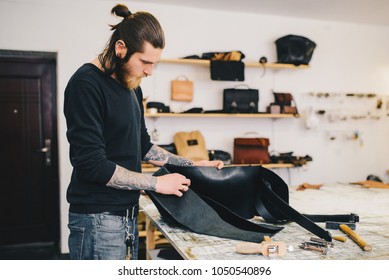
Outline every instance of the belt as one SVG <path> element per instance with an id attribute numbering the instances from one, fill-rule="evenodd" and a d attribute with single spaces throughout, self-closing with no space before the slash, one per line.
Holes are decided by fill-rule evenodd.
<path id="1" fill-rule="evenodd" d="M 127 216 L 127 210 L 130 211 L 127 209 L 123 210 L 109 211 L 101 212 L 98 214 L 111 215 L 120 216 L 124 217 Z"/>
<path id="2" fill-rule="evenodd" d="M 138 205 L 135 205 L 133 208 L 120 210 L 108 211 L 100 212 L 99 214 L 109 215 L 122 216 L 120 217 L 132 216 L 132 218 L 138 215 Z"/>

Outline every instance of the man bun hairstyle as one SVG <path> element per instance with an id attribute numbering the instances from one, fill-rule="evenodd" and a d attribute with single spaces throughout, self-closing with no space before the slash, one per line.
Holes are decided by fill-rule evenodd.
<path id="1" fill-rule="evenodd" d="M 126 5 L 118 4 L 112 8 L 111 12 L 112 14 L 123 18 L 123 20 L 117 24 L 110 26 L 113 33 L 103 52 L 98 57 L 103 68 L 106 73 L 111 74 L 115 71 L 119 58 L 116 57 L 115 50 L 115 43 L 119 40 L 123 40 L 127 48 L 127 53 L 125 57 L 120 60 L 128 61 L 133 54 L 137 52 L 143 52 L 144 43 L 147 42 L 151 44 L 154 48 L 164 49 L 165 45 L 165 38 L 163 30 L 158 20 L 151 14 L 145 11 L 141 11 L 134 13 L 131 12 Z"/>

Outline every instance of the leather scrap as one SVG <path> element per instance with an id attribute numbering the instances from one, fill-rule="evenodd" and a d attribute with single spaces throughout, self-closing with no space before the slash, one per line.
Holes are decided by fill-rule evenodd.
<path id="1" fill-rule="evenodd" d="M 385 184 L 385 183 L 372 180 L 365 180 L 367 181 L 353 182 L 350 184 L 359 185 L 366 188 L 381 188 L 386 189 L 384 188 L 389 188 L 389 184 Z"/>
<path id="2" fill-rule="evenodd" d="M 314 185 L 316 184 L 302 183 L 304 184 L 300 184 L 296 189 L 296 190 L 301 191 L 308 189 L 321 189 L 319 188 L 323 185 L 322 184 L 318 184 Z"/>

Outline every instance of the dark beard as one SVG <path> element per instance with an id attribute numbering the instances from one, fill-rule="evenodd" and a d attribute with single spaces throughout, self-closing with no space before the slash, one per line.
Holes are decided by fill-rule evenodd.
<path id="1" fill-rule="evenodd" d="M 121 84 L 130 89 L 133 89 L 138 88 L 141 82 L 141 78 L 137 77 L 131 75 L 128 70 L 125 69 L 125 64 L 127 61 L 123 60 L 125 59 L 117 58 L 117 66 L 115 70 L 115 74 L 116 78 Z"/>

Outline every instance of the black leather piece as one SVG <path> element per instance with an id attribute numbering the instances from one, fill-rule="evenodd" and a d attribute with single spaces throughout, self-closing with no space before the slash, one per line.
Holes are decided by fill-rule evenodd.
<path id="1" fill-rule="evenodd" d="M 328 241 L 332 240 L 330 233 L 317 225 L 311 220 L 298 212 L 289 205 L 289 196 L 288 187 L 284 181 L 276 174 L 270 170 L 259 166 L 235 166 L 225 167 L 220 170 L 210 167 L 185 167 L 170 165 L 164 165 L 171 173 L 176 172 L 182 174 L 191 180 L 191 184 L 190 188 L 200 195 L 205 196 L 216 201 L 241 216 L 247 218 L 251 218 L 255 215 L 259 215 L 269 222 L 276 223 L 295 222 L 316 235 Z"/>
<path id="2" fill-rule="evenodd" d="M 305 216 L 301 214 L 284 201 L 275 193 L 271 190 L 271 186 L 269 182 L 267 182 L 265 178 L 262 178 L 262 184 L 260 184 L 260 188 L 269 203 L 272 204 L 272 207 L 278 209 L 278 211 L 287 217 L 289 221 L 293 221 L 317 236 L 323 239 L 328 241 L 332 241 L 332 237 L 330 233 L 314 223 L 313 221 L 309 219 Z"/>
<path id="3" fill-rule="evenodd" d="M 185 227 L 194 232 L 204 234 L 220 237 L 241 240 L 251 242 L 262 242 L 265 236 L 272 236 L 284 228 L 282 227 L 253 223 L 236 214 L 217 202 L 207 197 L 197 195 L 196 192 L 190 189 L 180 197 L 173 195 L 164 195 L 150 191 L 146 191 L 160 213 L 162 217 L 169 221 Z M 153 175 L 158 176 L 169 173 L 168 169 L 162 168 Z"/>
<path id="4" fill-rule="evenodd" d="M 178 173 L 182 174 L 191 180 L 191 184 L 190 188 L 200 195 L 208 197 L 220 203 L 235 213 L 247 219 L 251 219 L 256 215 L 260 215 L 267 221 L 274 223 L 281 223 L 287 221 L 286 217 L 275 209 L 270 214 L 268 210 L 271 206 L 263 197 L 260 192 L 258 186 L 261 181 L 261 178 L 265 178 L 271 183 L 272 189 L 277 195 L 287 203 L 289 202 L 289 196 L 288 187 L 280 177 L 271 171 L 260 166 L 237 166 L 225 167 L 221 169 L 206 167 L 188 167 L 169 165 L 164 166 L 172 173 Z"/>
<path id="5" fill-rule="evenodd" d="M 289 203 L 289 190 L 287 184 L 277 175 L 273 172 L 268 169 L 264 168 L 260 166 L 256 166 L 258 177 L 259 178 L 255 178 L 258 194 L 257 192 L 256 205 L 257 214 L 263 217 L 267 221 L 273 223 L 283 223 L 291 221 L 287 216 L 279 211 L 278 207 L 273 205 L 265 196 L 267 194 L 262 191 L 263 186 L 263 180 L 269 182 L 271 190 L 277 195 L 282 202 Z"/>
<path id="6" fill-rule="evenodd" d="M 357 214 L 352 213 L 348 214 L 333 214 L 329 215 L 313 214 L 302 214 L 311 220 L 317 222 L 326 222 L 330 221 L 335 222 L 354 223 L 359 222 L 359 217 Z"/>

